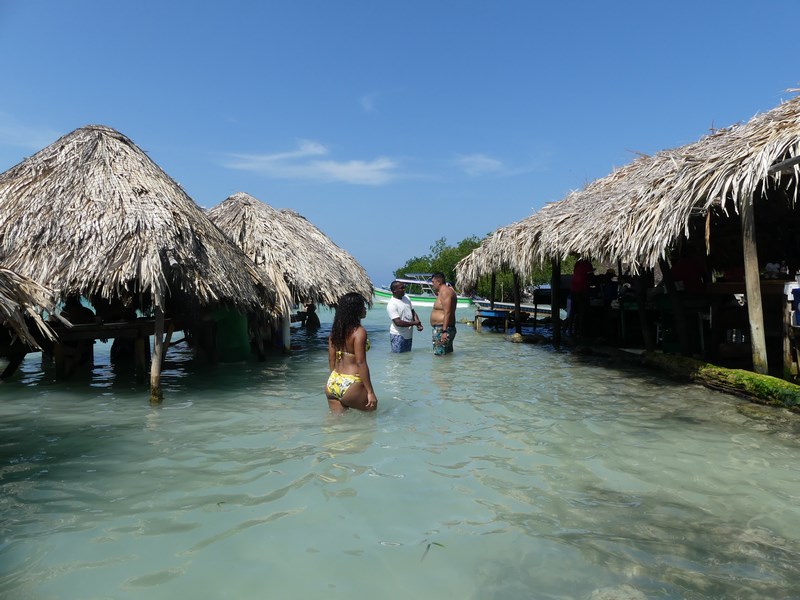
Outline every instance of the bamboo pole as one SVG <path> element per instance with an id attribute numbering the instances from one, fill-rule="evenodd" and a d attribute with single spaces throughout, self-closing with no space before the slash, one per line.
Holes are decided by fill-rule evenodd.
<path id="1" fill-rule="evenodd" d="M 753 369 L 757 374 L 768 374 L 768 364 L 763 319 L 763 311 L 760 284 L 759 264 L 757 250 L 755 223 L 754 205 L 752 196 L 741 205 L 741 220 L 744 266 L 745 272 L 745 284 L 751 339 Z"/>

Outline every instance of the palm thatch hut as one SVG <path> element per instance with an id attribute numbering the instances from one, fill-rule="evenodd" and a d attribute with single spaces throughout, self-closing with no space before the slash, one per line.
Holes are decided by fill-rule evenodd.
<path id="1" fill-rule="evenodd" d="M 353 256 L 338 246 L 319 229 L 298 213 L 287 209 L 278 210 L 246 193 L 237 192 L 207 212 L 210 219 L 237 244 L 252 261 L 272 279 L 278 282 L 281 300 L 287 315 L 289 306 L 300 303 L 310 303 L 334 307 L 343 293 L 354 291 L 362 295 L 367 302 L 371 302 L 373 286 L 365 270 Z"/>
<path id="2" fill-rule="evenodd" d="M 797 180 L 800 173 L 800 98 L 796 97 L 770 111 L 756 116 L 746 123 L 719 130 L 691 144 L 642 157 L 554 203 L 544 206 L 514 237 L 502 235 L 480 254 L 481 272 L 469 261 L 463 277 L 472 277 L 491 268 L 511 263 L 521 273 L 534 262 L 561 258 L 572 254 L 625 265 L 633 272 L 669 267 L 670 254 L 675 248 L 686 245 L 702 249 L 709 272 L 723 272 L 734 266 L 745 272 L 740 292 L 746 293 L 749 329 L 752 335 L 753 368 L 760 373 L 767 370 L 762 293 L 765 284 L 758 277 L 766 262 L 785 262 L 789 274 L 800 269 L 800 213 L 797 209 Z M 767 312 L 783 311 L 787 302 L 778 300 L 766 308 Z"/>
<path id="3" fill-rule="evenodd" d="M 479 279 L 503 269 L 510 269 L 520 275 L 530 275 L 534 266 L 542 260 L 538 253 L 539 246 L 529 240 L 530 235 L 540 233 L 541 229 L 537 224 L 541 213 L 535 213 L 519 221 L 497 229 L 488 236 L 468 255 L 456 264 L 456 286 L 462 289 L 472 289 Z"/>
<path id="4" fill-rule="evenodd" d="M 298 298 L 304 297 L 316 303 L 334 307 L 343 293 L 358 292 L 368 304 L 372 303 L 373 285 L 363 266 L 350 254 L 337 245 L 318 228 L 304 217 L 291 209 L 280 209 L 280 213 L 288 229 L 305 241 L 308 248 L 308 254 L 305 261 L 306 269 L 302 278 L 296 272 L 288 278 L 290 286 L 298 289 Z M 303 280 L 307 281 L 305 287 L 301 285 Z"/>
<path id="5" fill-rule="evenodd" d="M 9 363 L 0 376 L 0 380 L 8 377 L 14 372 L 29 348 L 39 348 L 41 339 L 54 341 L 55 335 L 42 317 L 42 311 L 52 312 L 56 308 L 52 291 L 21 275 L 0 266 L 0 356 L 9 357 Z"/>
<path id="6" fill-rule="evenodd" d="M 73 131 L 0 175 L 0 260 L 8 267 L 53 289 L 60 298 L 73 295 L 110 302 L 121 301 L 152 317 L 155 344 L 151 368 L 151 390 L 159 396 L 159 378 L 165 313 L 175 329 L 193 330 L 211 307 L 228 306 L 243 312 L 274 311 L 277 287 L 207 217 L 186 192 L 129 139 L 108 126 L 90 125 Z"/>

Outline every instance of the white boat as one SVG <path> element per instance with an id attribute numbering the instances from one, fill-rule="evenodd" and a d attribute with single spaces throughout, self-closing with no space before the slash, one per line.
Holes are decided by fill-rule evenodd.
<path id="1" fill-rule="evenodd" d="M 395 280 L 406 284 L 406 295 L 415 306 L 432 306 L 436 300 L 436 295 L 433 290 L 431 282 L 432 273 L 406 273 L 404 278 L 398 278 Z M 374 289 L 373 295 L 376 302 L 386 304 L 393 296 L 388 286 L 382 286 Z M 457 308 L 462 308 L 472 305 L 472 298 L 467 296 L 457 295 Z"/>

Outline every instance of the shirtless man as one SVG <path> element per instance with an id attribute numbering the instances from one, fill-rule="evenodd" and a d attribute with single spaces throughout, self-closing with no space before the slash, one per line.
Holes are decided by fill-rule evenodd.
<path id="1" fill-rule="evenodd" d="M 453 341 L 456 335 L 455 316 L 457 299 L 455 291 L 446 284 L 444 273 L 438 272 L 432 275 L 431 284 L 437 296 L 431 314 L 432 338 L 434 355 L 441 356 L 453 352 Z"/>

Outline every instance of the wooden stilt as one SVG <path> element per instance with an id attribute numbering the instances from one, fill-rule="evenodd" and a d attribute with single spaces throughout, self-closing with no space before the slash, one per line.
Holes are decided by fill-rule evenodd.
<path id="1" fill-rule="evenodd" d="M 798 366 L 795 360 L 795 354 L 793 348 L 793 341 L 791 331 L 791 308 L 792 306 L 790 302 L 786 302 L 783 311 L 783 341 L 784 379 L 792 380 L 798 375 Z"/>
<path id="2" fill-rule="evenodd" d="M 255 329 L 255 338 L 257 350 L 257 357 L 259 361 L 263 361 L 266 357 L 266 353 L 264 341 L 265 337 L 265 328 L 263 324 L 259 323 Z"/>
<path id="3" fill-rule="evenodd" d="M 665 288 L 671 303 L 673 315 L 673 321 L 678 339 L 680 349 L 683 356 L 691 356 L 691 349 L 688 336 L 686 322 L 686 317 L 684 312 L 682 299 L 675 287 L 675 285 L 669 265 L 665 259 L 659 259 L 659 263 Z"/>
<path id="4" fill-rule="evenodd" d="M 496 273 L 494 270 L 491 275 L 491 283 L 490 306 L 490 310 L 494 310 L 495 295 L 496 289 Z"/>
<path id="5" fill-rule="evenodd" d="M 741 219 L 746 295 L 751 338 L 753 370 L 758 374 L 768 374 L 768 363 L 764 328 L 759 266 L 756 238 L 753 198 L 749 197 L 741 206 Z"/>
<path id="6" fill-rule="evenodd" d="M 19 353 L 14 353 L 7 356 L 8 361 L 7 365 L 0 375 L 0 380 L 5 380 L 10 379 L 24 360 L 26 354 L 24 351 Z"/>
<path id="7" fill-rule="evenodd" d="M 142 377 L 146 369 L 146 348 L 147 338 L 143 337 L 140 334 L 134 341 L 134 354 L 135 366 L 137 374 L 137 377 Z"/>
<path id="8" fill-rule="evenodd" d="M 514 299 L 514 312 L 515 332 L 521 334 L 522 332 L 521 313 L 521 309 L 520 305 L 521 301 L 520 278 L 518 273 L 513 273 Z"/>
<path id="9" fill-rule="evenodd" d="M 282 340 L 283 348 L 285 352 L 290 352 L 291 348 L 291 338 L 290 319 L 289 315 L 282 315 L 281 318 Z"/>
<path id="10" fill-rule="evenodd" d="M 167 327 L 163 350 L 162 349 L 161 365 L 160 369 L 163 370 L 163 367 L 165 356 L 171 343 L 171 338 L 174 332 L 174 326 L 171 320 Z"/>
<path id="11" fill-rule="evenodd" d="M 55 365 L 56 376 L 57 380 L 66 376 L 64 345 L 60 341 L 53 344 L 53 357 Z"/>
<path id="12" fill-rule="evenodd" d="M 561 293 L 561 260 L 555 257 L 552 261 L 551 288 L 551 315 L 553 339 L 554 344 L 557 348 L 561 342 L 561 320 L 560 315 Z"/>
<path id="13" fill-rule="evenodd" d="M 652 351 L 656 348 L 646 311 L 647 295 L 647 291 L 644 286 L 643 277 L 639 275 L 636 282 L 637 290 L 636 298 L 637 300 L 637 310 L 639 318 L 644 346 L 647 351 Z"/>
<path id="14" fill-rule="evenodd" d="M 150 385 L 150 404 L 161 404 L 163 396 L 160 384 L 160 378 L 164 341 L 164 316 L 163 311 L 160 306 L 156 306 L 155 311 L 154 336 L 154 342 L 151 360 Z"/>

